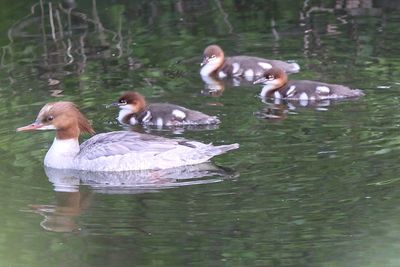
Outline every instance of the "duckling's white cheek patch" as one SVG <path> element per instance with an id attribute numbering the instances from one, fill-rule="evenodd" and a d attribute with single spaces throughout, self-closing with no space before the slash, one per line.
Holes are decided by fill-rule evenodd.
<path id="1" fill-rule="evenodd" d="M 117 120 L 121 123 L 123 123 L 125 116 L 130 115 L 132 112 L 129 110 L 125 109 L 121 109 L 118 115 Z"/>
<path id="2" fill-rule="evenodd" d="M 270 84 L 269 85 L 265 85 L 262 89 L 261 93 L 260 94 L 261 97 L 266 97 L 269 92 L 274 89 L 275 89 L 275 86 Z"/>
<path id="3" fill-rule="evenodd" d="M 258 65 L 262 67 L 264 69 L 268 69 L 272 68 L 272 65 L 268 63 L 264 62 L 258 62 Z"/>
<path id="4" fill-rule="evenodd" d="M 186 115 L 183 111 L 176 109 L 175 108 L 172 112 L 172 115 L 177 118 L 181 120 L 185 119 Z"/>
<path id="5" fill-rule="evenodd" d="M 202 67 L 200 71 L 200 75 L 204 76 L 208 76 L 209 75 L 219 68 L 219 66 L 218 62 L 212 61 L 210 61 Z"/>
<path id="6" fill-rule="evenodd" d="M 232 66 L 233 67 L 232 74 L 234 75 L 238 72 L 240 68 L 240 64 L 238 63 L 233 63 Z"/>
<path id="7" fill-rule="evenodd" d="M 316 92 L 319 94 L 329 94 L 330 92 L 330 88 L 326 86 L 317 86 L 316 88 Z"/>
<path id="8" fill-rule="evenodd" d="M 293 85 L 291 86 L 290 87 L 286 94 L 287 97 L 291 97 L 294 96 L 295 92 L 296 92 L 295 88 L 297 87 Z"/>

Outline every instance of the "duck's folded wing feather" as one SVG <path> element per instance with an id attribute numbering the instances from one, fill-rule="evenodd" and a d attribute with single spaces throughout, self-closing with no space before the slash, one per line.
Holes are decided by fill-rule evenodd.
<path id="1" fill-rule="evenodd" d="M 119 155 L 123 155 L 129 153 L 150 153 L 156 154 L 168 151 L 173 149 L 180 145 L 185 145 L 185 140 L 180 139 L 169 139 L 167 138 L 127 131 L 118 131 L 116 132 L 105 133 L 96 135 L 81 144 L 79 153 L 76 157 L 92 160 L 101 157 L 105 157 Z M 186 141 L 192 146 L 199 144 L 196 142 Z"/>

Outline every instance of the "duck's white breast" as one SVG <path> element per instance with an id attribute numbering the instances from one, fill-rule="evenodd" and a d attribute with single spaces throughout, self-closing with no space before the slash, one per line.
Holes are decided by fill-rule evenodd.
<path id="1" fill-rule="evenodd" d="M 124 123 L 124 118 L 129 115 L 133 113 L 132 112 L 130 109 L 120 109 L 117 119 L 120 123 Z M 135 122 L 134 124 L 136 124 Z M 131 123 L 132 125 L 132 122 Z"/>
<path id="2" fill-rule="evenodd" d="M 45 166 L 54 168 L 63 169 L 67 169 L 74 168 L 74 160 L 75 156 L 79 153 L 80 149 L 78 140 L 76 139 L 58 140 L 60 139 L 55 138 L 52 145 L 45 156 L 44 163 Z"/>

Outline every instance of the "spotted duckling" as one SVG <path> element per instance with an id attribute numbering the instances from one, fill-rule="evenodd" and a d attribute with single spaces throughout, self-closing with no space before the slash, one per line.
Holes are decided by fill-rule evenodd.
<path id="1" fill-rule="evenodd" d="M 257 57 L 240 55 L 240 56 L 225 57 L 222 48 L 217 45 L 211 45 L 206 47 L 203 53 L 203 60 L 201 64 L 202 67 L 200 71 L 200 76 L 207 76 L 215 74 L 221 79 L 227 77 L 243 77 L 248 80 L 252 80 L 256 77 L 261 77 L 265 71 L 273 67 L 277 67 L 281 68 L 288 73 L 294 73 L 299 72 L 300 66 L 296 63 L 290 63 L 278 60 L 273 60 Z"/>
<path id="2" fill-rule="evenodd" d="M 262 84 L 264 85 L 261 92 L 261 97 L 266 98 L 279 98 L 292 100 L 309 101 L 314 101 L 330 99 L 337 99 L 354 98 L 363 96 L 364 94 L 360 89 L 351 89 L 348 87 L 341 85 L 324 83 L 316 81 L 302 80 L 298 80 L 288 81 L 288 76 L 281 68 L 272 68 L 264 72 L 264 76 L 255 81 L 254 84 Z"/>
<path id="3" fill-rule="evenodd" d="M 201 125 L 208 125 L 219 124 L 220 120 L 215 116 L 210 116 L 198 111 L 188 109 L 177 105 L 166 103 L 155 103 L 147 104 L 144 96 L 136 92 L 124 92 L 117 102 L 112 104 L 114 106 L 118 106 L 120 109 L 119 114 L 117 118 L 120 123 L 133 125 L 140 124 L 146 125 L 167 126 Z"/>

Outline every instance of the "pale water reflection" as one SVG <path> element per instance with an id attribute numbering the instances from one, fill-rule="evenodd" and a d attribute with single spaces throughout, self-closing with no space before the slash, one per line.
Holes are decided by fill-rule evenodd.
<path id="1" fill-rule="evenodd" d="M 182 186 L 220 182 L 239 175 L 231 170 L 227 170 L 210 163 L 202 163 L 204 164 L 189 165 L 176 168 L 153 170 L 131 171 L 109 172 L 100 172 L 69 170 L 57 169 L 45 167 L 45 172 L 49 180 L 53 185 L 54 191 L 61 192 L 72 192 L 79 191 L 80 185 L 87 185 L 93 190 L 99 193 L 128 194 L 141 193 L 166 189 Z"/>
<path id="2" fill-rule="evenodd" d="M 261 101 L 264 105 L 260 110 L 254 112 L 255 116 L 262 119 L 281 120 L 285 119 L 291 115 L 296 115 L 300 113 L 311 109 L 317 111 L 323 112 L 324 111 L 328 111 L 331 104 L 335 109 L 337 105 L 353 103 L 359 106 L 360 98 L 340 99 L 336 100 L 328 99 L 316 101 L 310 100 L 290 100 L 277 98 L 273 99 L 265 98 L 260 97 Z"/>
<path id="3" fill-rule="evenodd" d="M 65 232 L 82 231 L 81 227 L 76 222 L 78 216 L 81 216 L 84 211 L 90 207 L 92 199 L 95 194 L 133 194 L 156 193 L 164 189 L 170 189 L 183 186 L 192 186 L 204 184 L 221 182 L 226 179 L 232 179 L 239 176 L 230 170 L 225 170 L 210 163 L 202 163 L 204 164 L 193 165 L 161 170 L 128 171 L 120 172 L 96 172 L 56 169 L 45 167 L 45 172 L 49 180 L 54 187 L 56 204 L 29 204 L 31 210 L 43 216 L 40 226 L 47 231 L 58 232 Z"/>

